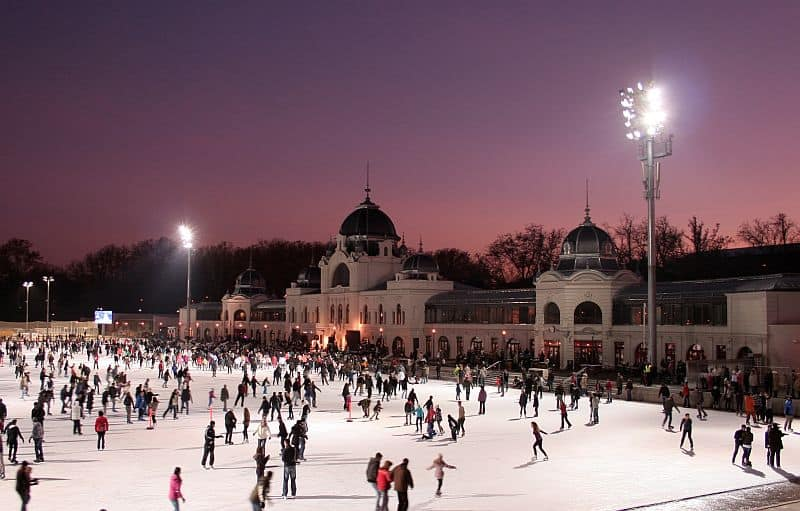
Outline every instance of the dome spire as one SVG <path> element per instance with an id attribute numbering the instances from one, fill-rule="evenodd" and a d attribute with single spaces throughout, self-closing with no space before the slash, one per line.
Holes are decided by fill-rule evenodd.
<path id="1" fill-rule="evenodd" d="M 367 160 L 366 165 L 366 185 L 364 189 L 366 195 L 365 202 L 369 201 L 370 199 L 370 195 L 371 190 L 369 182 L 370 164 L 369 160 Z"/>
<path id="2" fill-rule="evenodd" d="M 420 254 L 423 253 L 423 240 L 421 235 L 420 234 L 419 242 L 419 246 L 418 251 Z"/>
<path id="3" fill-rule="evenodd" d="M 586 194 L 585 211 L 584 224 L 588 225 L 592 223 L 590 215 L 589 196 L 589 181 L 587 177 L 586 182 Z"/>

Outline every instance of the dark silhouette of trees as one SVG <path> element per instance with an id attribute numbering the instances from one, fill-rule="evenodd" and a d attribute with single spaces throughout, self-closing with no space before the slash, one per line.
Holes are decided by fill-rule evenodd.
<path id="1" fill-rule="evenodd" d="M 790 218 L 783 212 L 778 212 L 776 215 L 766 220 L 755 218 L 752 222 L 746 221 L 741 224 L 737 232 L 738 238 L 751 246 L 784 245 L 800 241 L 800 232 L 795 221 Z"/>

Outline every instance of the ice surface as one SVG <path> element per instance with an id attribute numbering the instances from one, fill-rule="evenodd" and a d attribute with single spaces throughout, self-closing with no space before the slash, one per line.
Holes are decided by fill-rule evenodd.
<path id="1" fill-rule="evenodd" d="M 404 426 L 403 401 L 400 397 L 386 403 L 379 422 L 362 419 L 354 406 L 352 423 L 342 409 L 340 381 L 322 388 L 317 407 L 310 416 L 306 461 L 298 466 L 298 499 L 280 500 L 282 470 L 274 439 L 267 448 L 272 457 L 267 469 L 275 472 L 270 506 L 279 509 L 316 509 L 333 510 L 374 509 L 374 492 L 364 479 L 367 460 L 378 450 L 395 463 L 408 456 L 416 487 L 409 494 L 412 510 L 459 510 L 546 509 L 573 510 L 619 509 L 787 480 L 797 469 L 794 434 L 784 438 L 783 473 L 766 466 L 762 427 L 754 429 L 753 469 L 730 464 L 734 432 L 742 421 L 733 414 L 710 410 L 708 421 L 694 420 L 695 451 L 691 454 L 679 449 L 680 435 L 662 430 L 660 406 L 619 400 L 600 406 L 600 425 L 588 426 L 588 400 L 581 399 L 581 409 L 569 415 L 574 427 L 561 432 L 552 394 L 545 393 L 537 422 L 547 433 L 543 443 L 551 459 L 532 463 L 530 419 L 518 419 L 518 390 L 501 397 L 489 386 L 488 415 L 478 416 L 477 391 L 466 404 L 466 436 L 455 443 L 439 437 L 431 441 L 421 441 L 413 426 Z M 45 463 L 34 466 L 33 475 L 42 482 L 32 490 L 31 510 L 46 509 L 141 511 L 171 509 L 167 496 L 169 478 L 175 466 L 182 466 L 186 503 L 180 507 L 188 511 L 249 509 L 248 496 L 255 482 L 254 462 L 255 440 L 243 445 L 240 428 L 231 447 L 217 441 L 215 470 L 204 470 L 200 465 L 204 429 L 209 415 L 205 405 L 210 387 L 218 391 L 226 382 L 233 396 L 242 373 L 225 374 L 192 370 L 194 402 L 190 415 L 160 420 L 155 430 L 147 431 L 143 422 L 125 425 L 124 412 L 109 413 L 110 425 L 105 452 L 97 452 L 93 427 L 94 417 L 84 420 L 84 437 L 73 436 L 68 415 L 59 415 L 60 401 L 45 422 Z M 31 429 L 30 414 L 33 398 L 21 401 L 11 366 L 0 367 L 0 394 L 9 407 L 9 418 L 18 418 L 27 440 Z M 422 403 L 432 394 L 444 413 L 456 415 L 454 384 L 434 381 L 414 387 Z M 446 471 L 443 496 L 436 499 L 433 472 L 425 470 L 439 452 L 458 469 Z M 17 509 L 19 500 L 14 490 L 15 466 L 7 465 L 7 480 L 0 482 L 0 510 Z M 156 382 L 157 369 L 130 370 L 132 388 L 148 377 L 158 390 L 163 413 L 169 391 Z M 262 391 L 258 387 L 258 398 L 246 398 L 254 422 Z M 32 443 L 21 446 L 19 459 L 33 460 Z M 224 433 L 220 401 L 213 411 L 220 433 Z M 31 369 L 33 396 L 39 389 L 38 372 Z M 396 493 L 391 493 L 390 509 L 396 509 Z M 55 387 L 58 392 L 66 379 L 58 377 Z M 102 359 L 103 374 L 109 360 Z M 241 423 L 241 406 L 235 410 Z"/>

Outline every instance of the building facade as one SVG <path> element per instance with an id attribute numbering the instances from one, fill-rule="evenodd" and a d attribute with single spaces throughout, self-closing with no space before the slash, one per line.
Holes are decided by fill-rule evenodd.
<path id="1" fill-rule="evenodd" d="M 337 235 L 317 264 L 303 270 L 282 299 L 266 297 L 263 278 L 251 267 L 239 276 L 234 292 L 224 296 L 220 302 L 198 304 L 181 311 L 181 321 L 191 321 L 200 337 L 213 338 L 236 336 L 259 340 L 282 339 L 293 334 L 307 336 L 311 344 L 324 348 L 334 342 L 339 349 L 353 348 L 364 343 L 385 347 L 390 353 L 409 355 L 416 353 L 452 359 L 471 351 L 495 354 L 497 359 L 514 359 L 523 353 L 544 359 L 561 368 L 589 366 L 638 366 L 647 359 L 645 320 L 646 283 L 637 275 L 619 266 L 613 239 L 591 220 L 588 205 L 582 222 L 565 237 L 557 265 L 538 276 L 530 288 L 503 290 L 479 290 L 441 278 L 434 256 L 421 250 L 410 252 L 397 234 L 393 220 L 371 200 L 368 188 L 365 199 L 342 221 Z M 656 361 L 668 367 L 682 361 L 738 361 L 782 367 L 800 367 L 800 275 L 782 274 L 736 278 L 659 283 L 657 290 L 658 332 Z"/>

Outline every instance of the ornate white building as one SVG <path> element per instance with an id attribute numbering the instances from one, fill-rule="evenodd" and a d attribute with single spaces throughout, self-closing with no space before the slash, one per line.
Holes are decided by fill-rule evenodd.
<path id="1" fill-rule="evenodd" d="M 414 351 L 451 358 L 478 349 L 513 358 L 524 351 L 547 358 L 563 368 L 591 364 L 610 366 L 641 363 L 646 357 L 643 319 L 646 285 L 638 275 L 619 267 L 612 238 L 591 221 L 587 205 L 584 220 L 565 237 L 557 266 L 539 275 L 532 288 L 504 290 L 480 290 L 442 279 L 432 255 L 422 252 L 410 253 L 400 239 L 391 218 L 371 200 L 368 188 L 366 197 L 342 222 L 338 234 L 316 266 L 305 268 L 286 292 L 285 301 L 264 296 L 264 280 L 252 267 L 239 276 L 234 292 L 223 297 L 222 303 L 193 305 L 188 320 L 195 324 L 198 334 L 210 338 L 237 335 L 257 339 L 284 339 L 292 330 L 322 347 L 333 341 L 340 349 L 366 342 L 385 346 L 390 352 L 410 354 Z M 739 361 L 785 367 L 800 367 L 800 275 L 791 274 L 694 281 L 658 283 L 658 332 L 656 360 L 671 363 L 683 360 Z"/>

